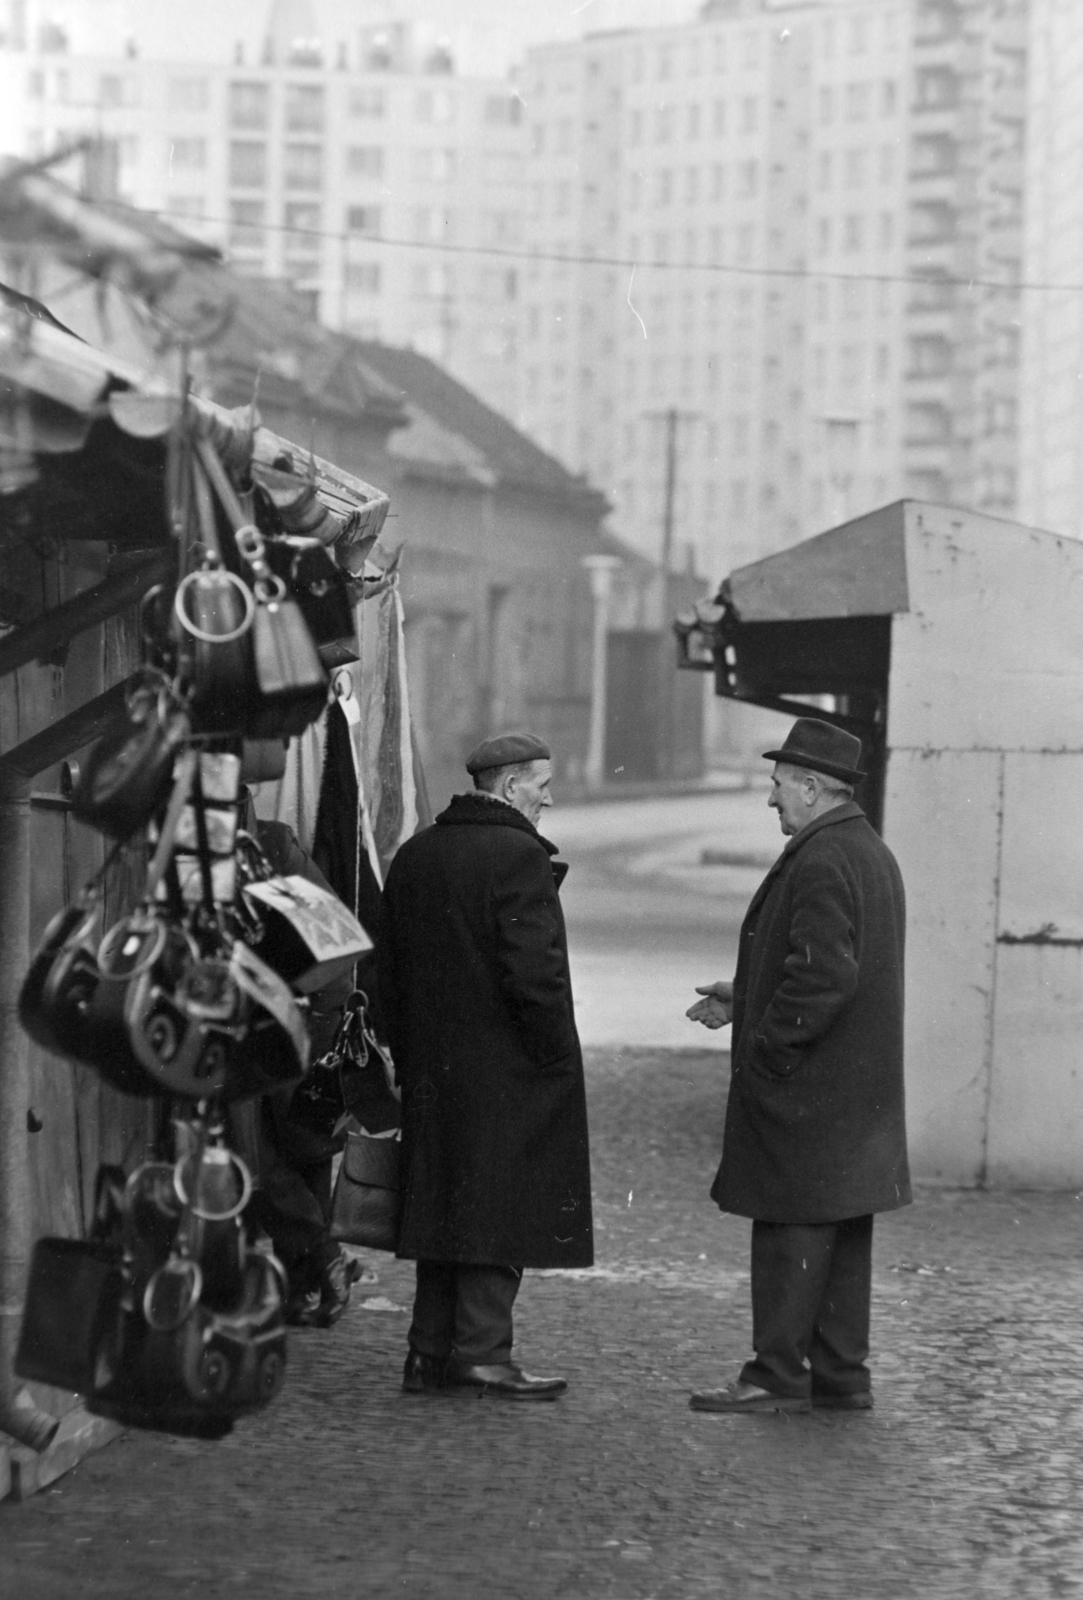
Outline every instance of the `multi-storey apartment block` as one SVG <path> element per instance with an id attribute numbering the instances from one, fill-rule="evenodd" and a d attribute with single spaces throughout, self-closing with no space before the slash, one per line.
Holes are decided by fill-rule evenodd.
<path id="1" fill-rule="evenodd" d="M 712 0 L 694 23 L 647 32 L 614 33 L 532 51 L 522 77 L 533 182 L 527 245 L 538 257 L 526 270 L 522 302 L 519 422 L 613 497 L 623 533 L 658 554 L 669 524 L 676 546 L 694 545 L 709 570 L 722 571 L 906 492 L 1008 512 L 1013 506 L 1022 145 L 1023 1 L 956 0 Z"/>
<path id="2" fill-rule="evenodd" d="M 319 41 L 309 5 L 292 0 L 272 0 L 263 47 L 248 61 L 240 48 L 232 64 L 169 63 L 132 57 L 73 55 L 62 30 L 49 24 L 12 30 L 0 55 L 0 149 L 37 158 L 74 139 L 92 137 L 92 177 L 100 190 L 162 214 L 177 225 L 221 245 L 241 271 L 287 279 L 306 295 L 326 325 L 415 347 L 443 362 L 495 405 L 511 410 L 519 263 L 484 251 L 517 249 L 522 208 L 521 103 L 503 80 L 459 77 L 445 46 L 425 44 L 405 25 L 360 29 L 352 40 L 329 47 Z"/>

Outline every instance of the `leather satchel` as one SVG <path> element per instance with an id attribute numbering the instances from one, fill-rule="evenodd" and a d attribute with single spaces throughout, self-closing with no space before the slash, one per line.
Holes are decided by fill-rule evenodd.
<path id="1" fill-rule="evenodd" d="M 356 1127 L 348 1133 L 333 1197 L 330 1230 L 331 1238 L 340 1242 L 393 1252 L 397 1249 L 401 1212 L 400 1172 L 401 1142 L 398 1130 L 382 1135 L 374 1135 Z"/>

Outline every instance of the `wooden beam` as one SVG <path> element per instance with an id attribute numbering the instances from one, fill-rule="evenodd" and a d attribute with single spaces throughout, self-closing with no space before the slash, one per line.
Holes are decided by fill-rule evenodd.
<path id="1" fill-rule="evenodd" d="M 100 583 L 49 610 L 0 640 L 0 677 L 34 660 L 46 660 L 77 635 L 98 625 L 138 602 L 147 589 L 167 576 L 176 557 L 172 545 L 141 555 L 136 563 L 109 575 Z"/>
<path id="2" fill-rule="evenodd" d="M 0 756 L 0 787 L 16 778 L 30 778 L 99 738 L 109 726 L 126 709 L 128 693 L 141 674 L 134 674 L 129 678 L 119 683 Z"/>

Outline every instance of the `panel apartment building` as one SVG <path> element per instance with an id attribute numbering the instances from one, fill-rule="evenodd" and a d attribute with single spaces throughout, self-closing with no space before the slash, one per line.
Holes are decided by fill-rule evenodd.
<path id="1" fill-rule="evenodd" d="M 670 465 L 674 554 L 693 546 L 704 569 L 719 574 L 904 493 L 1010 513 L 1015 505 L 1025 0 L 823 0 L 800 4 L 712 0 L 691 25 L 607 34 L 532 51 L 522 74 L 532 186 L 526 245 L 540 257 L 526 268 L 521 304 L 519 423 L 615 499 L 621 533 L 656 556 L 662 550 Z"/>
<path id="2" fill-rule="evenodd" d="M 473 253 L 466 247 L 517 248 L 522 214 L 522 104 L 502 80 L 459 77 L 447 49 L 402 24 L 359 29 L 351 40 L 328 45 L 316 37 L 312 8 L 295 0 L 272 0 L 263 41 L 250 61 L 239 46 L 232 64 L 152 61 L 121 54 L 95 56 L 70 50 L 64 30 L 14 4 L 0 54 L 0 151 L 35 158 L 83 136 L 96 139 L 94 179 L 99 190 L 160 213 L 178 226 L 220 245 L 242 272 L 285 279 L 307 296 L 325 325 L 415 348 L 443 363 L 496 407 L 512 412 L 518 264 L 514 259 Z"/>

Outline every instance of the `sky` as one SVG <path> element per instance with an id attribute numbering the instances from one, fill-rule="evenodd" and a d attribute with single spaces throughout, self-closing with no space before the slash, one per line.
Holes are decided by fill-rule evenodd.
<path id="1" fill-rule="evenodd" d="M 451 44 L 461 72 L 500 74 L 522 57 L 528 46 L 547 40 L 578 37 L 587 32 L 679 22 L 697 14 L 701 0 L 311 0 L 324 38 L 332 44 L 351 37 L 358 27 L 396 19 L 418 21 Z M 271 0 L 32 0 L 32 10 L 66 24 L 74 50 L 119 49 L 126 35 L 135 37 L 143 54 L 158 59 L 229 59 L 238 38 L 252 46 L 261 36 Z"/>

